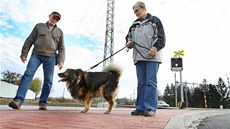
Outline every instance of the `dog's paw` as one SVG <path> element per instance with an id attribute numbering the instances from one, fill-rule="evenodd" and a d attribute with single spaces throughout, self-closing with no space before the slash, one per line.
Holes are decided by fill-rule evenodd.
<path id="1" fill-rule="evenodd" d="M 88 111 L 83 110 L 79 113 L 86 113 Z"/>
<path id="2" fill-rule="evenodd" d="M 104 114 L 111 114 L 109 113 L 111 112 L 108 111 L 104 112 Z"/>

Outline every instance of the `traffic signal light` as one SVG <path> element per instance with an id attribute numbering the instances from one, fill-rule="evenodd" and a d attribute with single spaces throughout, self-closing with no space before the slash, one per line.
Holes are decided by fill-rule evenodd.
<path id="1" fill-rule="evenodd" d="M 183 66 L 182 62 L 182 58 L 178 57 L 180 58 L 171 58 L 171 68 L 182 68 Z"/>

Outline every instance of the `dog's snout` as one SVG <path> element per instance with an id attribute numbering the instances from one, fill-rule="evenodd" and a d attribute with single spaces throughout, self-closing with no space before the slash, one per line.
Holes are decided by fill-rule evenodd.
<path id="1" fill-rule="evenodd" d="M 60 77 L 63 77 L 64 75 L 64 73 L 58 73 L 59 78 Z"/>

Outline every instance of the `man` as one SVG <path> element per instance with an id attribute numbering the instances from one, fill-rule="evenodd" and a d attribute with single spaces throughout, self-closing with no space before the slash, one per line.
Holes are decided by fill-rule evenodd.
<path id="1" fill-rule="evenodd" d="M 133 6 L 133 10 L 137 18 L 134 22 L 130 28 L 127 36 L 126 37 L 126 46 L 129 48 L 133 48 L 133 60 L 136 67 L 136 72 L 138 84 L 137 89 L 136 110 L 132 111 L 130 115 L 136 115 L 153 116 L 157 109 L 158 94 L 157 93 L 157 74 L 161 60 L 161 49 L 165 47 L 165 36 L 163 26 L 159 18 L 153 16 L 147 12 L 145 4 L 142 2 L 138 2 Z"/>
<path id="2" fill-rule="evenodd" d="M 14 109 L 20 109 L 20 108 L 23 103 L 25 99 L 26 94 L 30 86 L 32 80 L 36 71 L 41 64 L 43 65 L 43 70 L 44 78 L 42 90 L 39 102 L 39 110 L 47 110 L 47 100 L 51 90 L 53 81 L 53 76 L 55 64 L 57 64 L 59 68 L 59 70 L 61 70 L 64 64 L 65 56 L 64 37 L 63 33 L 61 29 L 56 26 L 57 22 L 61 19 L 61 15 L 58 12 L 54 11 L 49 15 L 49 19 L 48 22 L 44 23 L 40 23 L 36 24 L 30 35 L 26 39 L 21 51 L 21 55 L 20 58 L 24 64 L 27 60 L 28 53 L 33 44 L 34 47 L 32 53 L 25 72 L 21 79 L 16 95 L 12 102 L 9 103 L 9 107 L 13 108 Z"/>

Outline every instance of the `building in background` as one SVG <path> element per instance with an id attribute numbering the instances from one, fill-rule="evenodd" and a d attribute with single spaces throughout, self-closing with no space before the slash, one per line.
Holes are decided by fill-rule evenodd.
<path id="1" fill-rule="evenodd" d="M 0 97 L 9 98 L 14 98 L 16 94 L 18 86 L 13 84 L 8 83 L 3 81 L 0 81 Z M 34 99 L 35 97 L 35 93 L 33 91 L 29 90 L 28 91 L 26 95 L 25 99 Z"/>

